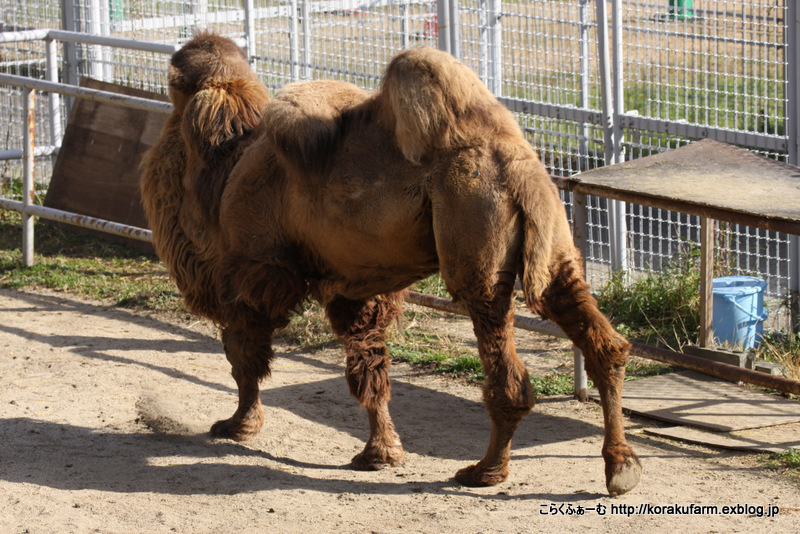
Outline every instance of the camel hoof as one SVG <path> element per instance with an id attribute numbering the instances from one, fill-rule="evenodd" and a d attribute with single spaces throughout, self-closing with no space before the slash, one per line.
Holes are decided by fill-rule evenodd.
<path id="1" fill-rule="evenodd" d="M 495 485 L 505 481 L 508 475 L 508 470 L 505 466 L 500 469 L 485 469 L 480 462 L 478 463 L 461 469 L 456 473 L 455 478 L 458 482 L 465 486 L 472 487 L 487 487 Z"/>
<path id="2" fill-rule="evenodd" d="M 634 454 L 625 459 L 623 463 L 611 466 L 611 472 L 610 477 L 607 473 L 607 488 L 611 496 L 618 496 L 626 493 L 635 487 L 638 483 L 640 479 L 642 471 L 642 466 L 637 456 Z"/>
<path id="3" fill-rule="evenodd" d="M 250 439 L 257 435 L 261 428 L 263 423 L 263 415 L 259 418 L 240 419 L 234 416 L 228 419 L 218 421 L 212 425 L 210 432 L 213 437 L 220 438 L 231 439 L 237 441 L 245 441 Z"/>
<path id="4" fill-rule="evenodd" d="M 360 471 L 376 471 L 381 470 L 387 467 L 395 467 L 402 466 L 405 462 L 405 455 L 402 446 L 386 447 L 381 448 L 368 446 L 363 451 L 355 456 L 351 461 L 350 465 L 352 469 Z"/>

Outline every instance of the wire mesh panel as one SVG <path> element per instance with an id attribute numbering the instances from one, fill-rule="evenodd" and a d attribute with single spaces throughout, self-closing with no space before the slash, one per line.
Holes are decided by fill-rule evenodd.
<path id="1" fill-rule="evenodd" d="M 61 16 L 60 4 L 41 0 L 33 0 L 26 2 L 3 2 L 0 6 L 0 32 L 16 32 L 34 29 L 59 27 Z M 46 75 L 46 64 L 45 43 L 40 40 L 0 44 L 0 73 L 43 79 Z M 0 87 L 0 108 L 3 112 L 0 122 L 0 151 L 22 151 L 23 130 L 26 126 L 22 99 L 22 92 L 19 88 Z M 4 191 L 10 198 L 18 195 L 14 184 L 20 181 L 22 174 L 22 162 L 17 158 L 3 158 L 0 162 L 0 191 Z M 49 115 L 46 101 L 39 92 L 36 99 L 35 117 L 42 127 L 36 129 L 35 140 L 37 145 L 50 145 Z M 41 184 L 46 182 L 52 171 L 52 160 L 48 157 L 35 159 L 34 175 Z"/>
<path id="2" fill-rule="evenodd" d="M 667 6 L 665 2 L 651 2 L 624 0 L 623 5 L 622 48 L 625 91 L 624 98 L 626 111 L 636 110 L 640 115 L 732 130 L 754 132 L 767 135 L 783 136 L 785 111 L 785 38 L 787 7 L 783 1 L 769 0 L 708 0 L 696 3 L 695 8 Z"/>
<path id="3" fill-rule="evenodd" d="M 418 0 L 402 1 L 381 0 L 365 1 L 350 0 L 328 1 L 312 1 L 294 0 L 290 2 L 267 2 L 265 7 L 257 9 L 255 57 L 258 71 L 269 86 L 278 87 L 288 82 L 323 78 L 347 81 L 368 89 L 375 88 L 388 61 L 399 51 L 410 46 L 424 44 L 435 46 L 438 33 L 435 2 Z"/>

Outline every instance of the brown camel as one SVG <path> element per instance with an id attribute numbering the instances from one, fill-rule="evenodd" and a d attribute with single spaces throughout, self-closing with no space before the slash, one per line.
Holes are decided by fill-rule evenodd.
<path id="1" fill-rule="evenodd" d="M 608 491 L 613 495 L 628 492 L 639 480 L 642 467 L 624 435 L 620 393 L 630 346 L 598 310 L 582 272 L 580 255 L 573 245 L 565 212 L 553 183 L 512 116 L 469 69 L 444 52 L 422 47 L 401 52 L 388 66 L 379 91 L 371 95 L 348 83 L 329 81 L 289 84 L 271 99 L 232 41 L 202 32 L 173 56 L 169 71 L 169 86 L 174 108 L 155 147 L 146 155 L 141 190 L 157 250 L 191 310 L 220 324 L 224 349 L 239 389 L 239 404 L 232 417 L 212 425 L 212 435 L 244 441 L 259 432 L 264 420 L 258 383 L 270 373 L 273 333 L 284 326 L 307 297 L 321 302 L 346 352 L 346 377 L 351 391 L 368 413 L 370 436 L 363 451 L 352 459 L 354 469 L 371 470 L 404 463 L 404 451 L 389 414 L 390 389 L 385 331 L 398 314 L 404 288 L 439 270 L 451 295 L 471 317 L 486 378 L 482 392 L 493 425 L 485 458 L 455 474 L 458 481 L 469 486 L 494 485 L 507 478 L 511 439 L 519 423 L 535 404 L 527 371 L 515 353 L 512 324 L 515 278 L 520 277 L 528 308 L 556 322 L 584 353 L 587 372 L 599 388 L 605 421 L 604 456 Z"/>

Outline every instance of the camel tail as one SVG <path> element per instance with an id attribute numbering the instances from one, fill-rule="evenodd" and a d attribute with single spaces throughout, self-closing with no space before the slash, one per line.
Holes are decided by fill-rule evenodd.
<path id="1" fill-rule="evenodd" d="M 544 294 L 552 284 L 555 273 L 560 263 L 574 259 L 578 253 L 572 244 L 570 231 L 564 208 L 557 191 L 546 170 L 535 154 L 531 149 L 529 159 L 516 159 L 509 164 L 509 185 L 512 196 L 520 212 L 523 229 L 523 241 L 518 271 L 527 307 L 536 313 L 542 314 Z"/>

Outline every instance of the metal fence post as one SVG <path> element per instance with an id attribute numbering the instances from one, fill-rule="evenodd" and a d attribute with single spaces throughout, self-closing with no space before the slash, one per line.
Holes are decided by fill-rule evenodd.
<path id="1" fill-rule="evenodd" d="M 290 53 L 291 81 L 294 82 L 299 81 L 300 77 L 299 66 L 299 41 L 298 30 L 299 26 L 298 15 L 298 7 L 297 0 L 291 0 L 290 3 L 289 33 L 290 39 Z"/>
<path id="2" fill-rule="evenodd" d="M 786 116 L 788 140 L 789 162 L 794 165 L 800 165 L 800 101 L 800 67 L 798 63 L 800 59 L 800 8 L 795 0 L 786 0 L 788 9 L 786 33 L 787 49 L 787 109 Z M 800 332 L 800 237 L 793 235 L 789 237 L 789 288 L 791 320 L 791 329 L 795 332 Z"/>
<path id="3" fill-rule="evenodd" d="M 450 23 L 450 29 L 449 33 L 450 43 L 450 53 L 456 58 L 461 60 L 460 43 L 459 9 L 458 0 L 449 0 L 448 6 L 450 13 L 449 19 Z"/>
<path id="4" fill-rule="evenodd" d="M 49 92 L 48 96 L 50 139 L 52 147 L 60 147 L 62 134 L 61 127 L 61 99 L 59 94 L 55 92 Z M 56 41 L 50 37 L 45 40 L 46 44 L 46 79 L 51 82 L 58 83 L 58 62 Z M 53 156 L 53 166 L 55 164 L 56 153 Z"/>
<path id="5" fill-rule="evenodd" d="M 24 207 L 22 217 L 23 221 L 22 252 L 23 265 L 28 266 L 33 265 L 34 257 L 34 217 L 27 212 L 27 207 L 33 203 L 35 194 L 34 187 L 35 111 L 35 93 L 34 89 L 24 88 L 22 94 L 22 104 L 25 111 L 26 121 L 23 130 L 23 175 L 22 202 Z"/>
<path id="6" fill-rule="evenodd" d="M 308 0 L 301 0 L 300 12 L 302 32 L 302 80 L 311 80 L 310 50 L 311 44 L 311 34 L 309 13 L 308 4 Z"/>
<path id="7" fill-rule="evenodd" d="M 584 272 L 585 270 L 586 258 L 588 254 L 588 229 L 587 206 L 587 198 L 586 194 L 573 192 L 572 199 L 573 237 L 575 245 L 581 253 Z M 577 346 L 573 346 L 574 360 L 574 397 L 582 402 L 588 402 L 588 378 L 585 369 L 585 364 L 582 352 Z"/>
<path id="8" fill-rule="evenodd" d="M 410 40 L 410 29 L 411 25 L 410 20 L 410 11 L 408 3 L 405 1 L 401 1 L 399 5 L 401 24 L 401 49 L 405 50 L 409 48 Z"/>
<path id="9" fill-rule="evenodd" d="M 254 0 L 244 0 L 243 8 L 244 10 L 244 32 L 246 43 L 246 53 L 248 61 L 252 67 L 254 65 L 255 47 L 255 27 L 253 18 L 254 14 Z"/>
<path id="10" fill-rule="evenodd" d="M 111 81 L 104 78 L 104 68 L 102 55 L 102 47 L 99 45 L 89 45 L 86 47 L 87 55 L 87 74 L 93 78 L 103 81 Z M 100 0 L 90 0 L 86 7 L 87 11 L 87 33 L 94 35 L 104 35 L 102 25 L 103 18 Z"/>
<path id="11" fill-rule="evenodd" d="M 452 41 L 450 37 L 451 26 L 450 22 L 450 0 L 437 0 L 437 16 L 438 38 L 438 46 L 440 50 L 451 53 L 451 47 Z"/>
<path id="12" fill-rule="evenodd" d="M 613 135 L 613 159 L 606 164 L 621 163 L 624 159 L 622 147 L 623 136 L 621 124 L 621 117 L 624 112 L 624 81 L 623 77 L 621 0 L 612 0 L 612 41 L 613 49 L 611 57 L 613 63 L 612 76 L 613 99 L 611 93 L 604 94 L 604 98 L 612 98 L 614 119 L 611 127 Z M 608 200 L 609 220 L 610 254 L 612 272 L 620 271 L 627 274 L 628 270 L 627 221 L 627 205 L 624 201 Z M 605 17 L 599 23 L 607 24 Z M 606 42 L 606 51 L 609 42 Z"/>
<path id="13" fill-rule="evenodd" d="M 77 85 L 78 75 L 78 56 L 76 43 L 70 42 L 64 42 L 63 45 L 64 70 L 62 78 L 63 82 L 68 84 Z M 79 31 L 78 24 L 75 15 L 75 0 L 62 0 L 61 8 L 62 22 L 63 29 L 67 31 Z M 67 116 L 71 112 L 73 100 L 71 97 L 66 97 L 65 104 Z"/>
<path id="14" fill-rule="evenodd" d="M 580 106 L 584 109 L 589 109 L 591 104 L 590 99 L 590 63 L 589 56 L 590 52 L 589 35 L 589 21 L 588 4 L 590 0 L 580 0 L 579 9 L 579 69 L 580 91 Z M 588 123 L 582 121 L 581 126 L 579 144 L 579 160 L 577 168 L 578 172 L 590 169 L 589 160 L 589 144 L 588 142 L 590 131 Z"/>
<path id="15" fill-rule="evenodd" d="M 489 88 L 495 96 L 502 96 L 503 67 L 502 60 L 502 29 L 501 18 L 502 0 L 489 0 L 489 79 L 490 81 Z"/>

